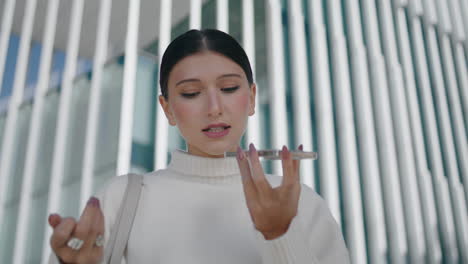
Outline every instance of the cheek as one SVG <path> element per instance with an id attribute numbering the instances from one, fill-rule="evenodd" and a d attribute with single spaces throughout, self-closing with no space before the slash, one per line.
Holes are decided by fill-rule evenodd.
<path id="1" fill-rule="evenodd" d="M 173 113 L 174 111 L 175 118 L 179 126 L 182 125 L 182 126 L 186 123 L 192 121 L 190 120 L 194 120 L 194 116 L 198 115 L 199 110 L 197 106 L 193 104 L 185 103 L 177 103 L 179 104 L 174 104 L 173 109 Z"/>
<path id="2" fill-rule="evenodd" d="M 228 101 L 231 109 L 235 109 L 237 113 L 247 113 L 248 111 L 249 101 L 249 97 L 247 94 L 243 94 L 235 97 Z"/>

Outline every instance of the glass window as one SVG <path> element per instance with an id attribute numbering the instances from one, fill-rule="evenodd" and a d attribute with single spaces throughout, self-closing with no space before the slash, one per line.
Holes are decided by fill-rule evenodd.
<path id="1" fill-rule="evenodd" d="M 116 176 L 117 153 L 118 149 L 119 126 L 122 88 L 123 65 L 116 61 L 108 63 L 104 68 L 102 79 L 101 96 L 96 147 L 96 157 L 94 171 L 94 188 L 93 192 L 97 191 L 109 178 Z"/>
<path id="2" fill-rule="evenodd" d="M 69 125 L 67 133 L 67 141 L 64 154 L 65 158 L 64 176 L 62 184 L 62 195 L 61 199 L 62 203 L 60 212 L 65 215 L 74 216 L 79 217 L 79 205 L 80 199 L 76 199 L 80 196 L 82 168 L 87 120 L 89 98 L 90 82 L 86 76 L 82 76 L 74 82 L 72 89 L 69 121 Z"/>

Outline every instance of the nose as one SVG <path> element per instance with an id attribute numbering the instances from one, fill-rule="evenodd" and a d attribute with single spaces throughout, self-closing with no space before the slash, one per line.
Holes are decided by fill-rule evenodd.
<path id="1" fill-rule="evenodd" d="M 222 104 L 222 100 L 217 90 L 218 89 L 211 89 L 208 93 L 208 100 L 207 104 L 208 110 L 208 114 L 210 117 L 214 117 L 221 116 L 222 114 L 223 109 Z"/>

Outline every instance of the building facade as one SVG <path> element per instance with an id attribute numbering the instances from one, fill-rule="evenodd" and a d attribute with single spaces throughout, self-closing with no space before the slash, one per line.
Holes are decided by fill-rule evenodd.
<path id="1" fill-rule="evenodd" d="M 468 263 L 468 59 L 468 0 L 362 0 L 358 1 L 322 0 L 105 0 L 95 1 L 73 0 L 4 0 L 0 2 L 1 14 L 0 49 L 0 213 L 0 263 L 46 263 L 50 251 L 47 218 L 50 213 L 78 217 L 89 197 L 109 179 L 130 172 L 143 173 L 164 168 L 170 159 L 170 151 L 176 148 L 185 149 L 185 143 L 176 128 L 169 126 L 157 100 L 159 94 L 158 71 L 160 59 L 170 40 L 189 29 L 218 28 L 234 36 L 243 46 L 251 60 L 258 92 L 256 113 L 250 120 L 241 144 L 245 147 L 251 142 L 264 149 L 303 144 L 305 150 L 318 152 L 319 160 L 301 162 L 301 180 L 324 198 L 342 231 L 354 263 Z M 280 162 L 263 162 L 266 173 L 281 174 Z"/>

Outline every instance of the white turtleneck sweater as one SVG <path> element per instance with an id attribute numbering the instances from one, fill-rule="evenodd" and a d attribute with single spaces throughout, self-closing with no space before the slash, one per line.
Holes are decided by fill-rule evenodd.
<path id="1" fill-rule="evenodd" d="M 167 169 L 155 171 L 144 175 L 144 182 L 138 207 L 125 255 L 126 263 L 189 264 L 209 264 L 213 263 L 234 264 L 258 264 L 262 263 L 275 264 L 302 264 L 349 263 L 349 256 L 341 232 L 324 201 L 308 186 L 302 184 L 298 212 L 286 233 L 274 240 L 265 240 L 262 234 L 255 229 L 247 208 L 236 157 L 222 158 L 208 158 L 191 155 L 181 150 L 172 151 L 172 159 Z M 108 239 L 128 181 L 128 176 L 114 177 L 97 195 L 105 217 L 105 242 Z M 266 175 L 273 188 L 281 184 L 282 177 L 271 175 Z"/>

